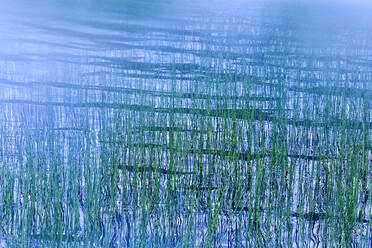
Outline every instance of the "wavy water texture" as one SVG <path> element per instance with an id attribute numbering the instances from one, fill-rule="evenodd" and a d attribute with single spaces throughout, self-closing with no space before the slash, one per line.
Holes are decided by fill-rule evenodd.
<path id="1" fill-rule="evenodd" d="M 362 1 L 282 1 L 204 0 L 200 1 L 100 0 L 61 1 L 45 0 L 1 0 L 0 8 L 0 247 L 342 247 L 368 247 L 371 242 L 372 88 L 372 5 Z"/>

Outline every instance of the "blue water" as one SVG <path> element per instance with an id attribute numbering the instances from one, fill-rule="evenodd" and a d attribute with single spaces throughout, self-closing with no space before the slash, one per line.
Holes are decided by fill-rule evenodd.
<path id="1" fill-rule="evenodd" d="M 179 176 L 175 185 L 190 184 L 195 179 L 190 176 L 200 163 L 211 171 L 218 170 L 213 176 L 202 175 L 204 188 L 212 185 L 219 190 L 203 191 L 201 198 L 216 200 L 221 193 L 227 206 L 231 200 L 231 189 L 221 192 L 220 183 L 233 184 L 231 167 L 236 161 L 243 169 L 242 185 L 257 186 L 261 175 L 260 165 L 268 163 L 265 157 L 249 160 L 245 155 L 257 152 L 270 153 L 276 144 L 285 144 L 289 160 L 276 160 L 275 169 L 268 166 L 260 208 L 261 227 L 253 226 L 250 221 L 252 211 L 221 212 L 217 214 L 218 224 L 213 235 L 211 246 L 230 247 L 236 246 L 269 247 L 292 246 L 300 247 L 345 244 L 357 247 L 367 246 L 370 241 L 370 180 L 352 176 L 356 186 L 357 213 L 365 213 L 360 222 L 354 220 L 352 228 L 336 222 L 344 213 L 331 197 L 314 196 L 314 210 L 306 205 L 308 198 L 302 196 L 301 187 L 319 192 L 327 192 L 328 171 L 323 169 L 324 157 L 341 156 L 340 145 L 370 154 L 372 145 L 372 120 L 371 116 L 372 82 L 372 6 L 364 1 L 316 1 L 309 3 L 302 1 L 226 1 L 218 0 L 186 1 L 113 0 L 103 1 L 42 1 L 2 0 L 0 4 L 0 163 L 3 175 L 0 179 L 1 229 L 0 247 L 48 247 L 52 245 L 84 247 L 185 246 L 187 240 L 183 234 L 190 225 L 192 236 L 190 246 L 205 247 L 210 229 L 209 214 L 217 209 L 213 203 L 207 211 L 201 202 L 191 206 L 187 191 L 174 190 L 175 208 L 168 212 L 162 208 L 171 195 L 167 177 L 159 179 L 159 189 L 158 216 L 151 212 L 151 205 L 136 205 L 132 187 L 137 182 L 139 188 L 146 187 L 146 183 L 130 181 L 139 176 L 131 171 L 137 165 L 149 166 L 151 159 L 140 153 L 148 150 L 127 147 L 130 136 L 132 144 L 161 142 L 157 157 L 162 158 L 164 173 L 170 173 L 169 149 L 171 124 L 182 130 L 176 138 L 185 141 L 176 149 L 182 150 L 175 165 Z M 93 187 L 89 196 L 88 174 L 103 176 L 94 182 L 101 186 L 114 187 L 114 177 L 105 171 L 110 163 L 127 163 L 118 176 L 118 203 L 106 202 L 108 193 Z M 57 219 L 45 221 L 43 212 L 54 211 L 50 206 L 57 206 L 64 210 L 60 239 L 49 234 Z M 323 213 L 328 207 L 334 215 L 327 234 L 327 221 L 302 219 L 296 214 L 300 206 L 307 212 Z M 293 166 L 293 190 L 287 189 L 279 179 L 283 173 L 280 162 Z M 215 145 L 212 150 L 235 150 L 239 161 L 224 158 L 218 159 L 210 151 L 206 135 Z M 23 192 L 28 182 L 38 189 L 35 212 L 25 202 L 28 195 Z M 233 130 L 241 143 L 237 149 L 218 134 L 220 129 Z M 354 153 L 357 163 L 370 178 L 370 159 Z M 250 210 L 261 196 L 244 193 L 242 197 Z M 340 176 L 347 177 L 351 163 L 345 162 L 329 162 L 330 167 L 340 163 Z M 89 220 L 89 207 L 100 209 L 99 223 Z M 53 179 L 60 192 L 42 188 Z M 288 206 L 293 216 L 286 216 L 280 209 Z M 191 143 L 196 144 L 202 156 L 195 155 Z M 189 130 L 207 129 L 205 136 Z M 45 194 L 53 198 L 50 205 L 44 199 Z M 149 126 L 164 129 L 150 131 Z M 270 192 L 282 192 L 282 198 Z M 319 172 L 318 182 L 312 171 Z M 149 172 L 145 177 L 154 180 Z M 144 230 L 142 220 L 148 223 Z M 350 237 L 344 233 L 354 231 Z M 35 213 L 34 219 L 26 216 Z"/>

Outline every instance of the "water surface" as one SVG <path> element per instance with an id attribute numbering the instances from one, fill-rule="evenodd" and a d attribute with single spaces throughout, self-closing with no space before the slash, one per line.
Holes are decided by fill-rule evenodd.
<path id="1" fill-rule="evenodd" d="M 371 6 L 361 1 L 353 4 L 345 2 L 315 2 L 311 4 L 298 1 L 232 1 L 149 1 L 114 0 L 104 1 L 5 1 L 0 3 L 0 202 L 1 246 L 17 247 L 84 246 L 111 247 L 225 247 L 246 246 L 259 247 L 350 246 L 367 247 L 370 242 L 372 118 L 372 42 Z"/>

